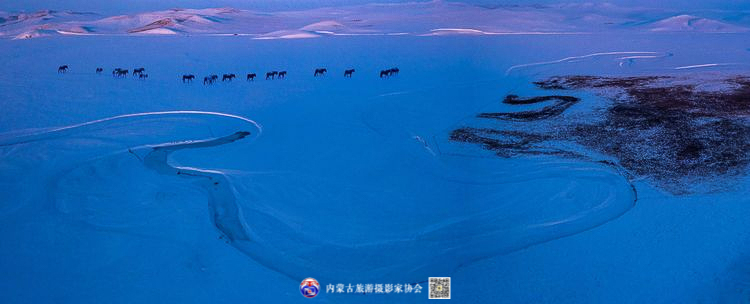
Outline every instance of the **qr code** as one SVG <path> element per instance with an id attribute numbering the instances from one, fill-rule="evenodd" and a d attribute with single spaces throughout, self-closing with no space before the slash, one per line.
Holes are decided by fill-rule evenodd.
<path id="1" fill-rule="evenodd" d="M 451 297 L 450 287 L 451 285 L 450 277 L 429 277 L 429 299 L 450 299 Z"/>

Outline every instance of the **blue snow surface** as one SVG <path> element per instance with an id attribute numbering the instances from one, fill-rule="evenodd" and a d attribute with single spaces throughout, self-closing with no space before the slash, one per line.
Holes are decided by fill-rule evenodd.
<path id="1" fill-rule="evenodd" d="M 750 220 L 747 180 L 739 177 L 734 188 L 679 196 L 659 188 L 647 179 L 630 180 L 615 168 L 587 160 L 548 156 L 498 157 L 478 146 L 447 140 L 450 132 L 472 120 L 477 113 L 498 107 L 506 94 L 540 95 L 531 82 L 550 75 L 643 75 L 725 71 L 742 72 L 749 59 L 746 34 L 657 33 L 591 34 L 559 35 L 423 36 L 342 36 L 313 39 L 261 40 L 243 36 L 124 36 L 56 37 L 0 41 L 0 109 L 0 303 L 427 303 L 428 277 L 452 277 L 451 299 L 461 303 L 743 303 L 750 297 Z M 322 284 L 421 284 L 422 294 L 322 294 L 310 300 L 299 293 L 299 283 L 310 276 Z M 146 67 L 149 79 L 111 77 L 112 67 Z M 232 72 L 240 78 L 204 87 L 202 76 Z M 583 112 L 605 102 L 592 96 L 570 110 Z M 266 70 L 288 70 L 285 80 L 263 80 Z M 399 67 L 400 75 L 384 79 L 377 77 L 381 69 Z M 317 66 L 329 69 L 325 77 L 312 77 Z M 182 83 L 181 74 L 196 74 L 194 83 Z M 71 66 L 66 74 L 55 73 L 61 63 Z M 257 72 L 256 81 L 244 81 L 245 73 Z M 352 78 L 342 77 L 347 68 L 357 69 Z M 93 71 L 100 66 L 106 69 L 100 76 Z"/>

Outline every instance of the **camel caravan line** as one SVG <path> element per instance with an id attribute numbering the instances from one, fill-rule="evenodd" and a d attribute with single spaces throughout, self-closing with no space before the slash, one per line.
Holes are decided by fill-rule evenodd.
<path id="1" fill-rule="evenodd" d="M 125 78 L 129 75 L 145 80 L 149 77 L 145 72 L 145 68 L 142 67 L 138 68 L 134 68 L 131 74 L 129 69 L 118 68 L 112 69 L 112 76 L 116 78 Z M 279 80 L 286 79 L 287 71 L 270 71 L 265 74 L 265 80 Z M 395 67 L 385 70 L 381 70 L 379 74 L 379 78 L 387 78 L 398 75 L 399 69 Z M 217 82 L 219 78 L 216 74 L 203 77 L 203 85 L 211 85 Z M 324 77 L 328 71 L 327 68 L 316 68 L 313 73 L 313 77 Z M 231 82 L 236 78 L 236 74 L 230 73 L 228 74 L 222 74 L 221 82 Z M 182 83 L 192 83 L 196 76 L 192 74 L 182 74 Z M 356 69 L 345 69 L 343 76 L 351 79 Z M 65 74 L 69 69 L 69 65 L 62 65 L 58 67 L 58 73 Z M 257 73 L 246 73 L 246 81 L 254 81 L 257 76 Z M 100 74 L 105 70 L 98 66 L 95 71 L 96 74 Z"/>

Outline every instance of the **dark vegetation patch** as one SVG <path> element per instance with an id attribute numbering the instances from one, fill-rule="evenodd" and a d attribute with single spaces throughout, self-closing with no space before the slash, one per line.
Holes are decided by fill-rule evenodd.
<path id="1" fill-rule="evenodd" d="M 503 103 L 513 105 L 521 105 L 538 103 L 553 100 L 558 100 L 568 102 L 572 102 L 574 103 L 579 101 L 580 99 L 576 97 L 559 95 L 543 96 L 527 98 L 520 98 L 519 96 L 511 94 L 512 95 L 507 95 L 503 102 Z"/>
<path id="2" fill-rule="evenodd" d="M 533 134 L 515 131 L 489 129 L 463 128 L 453 131 L 450 140 L 481 144 L 483 148 L 494 151 L 498 156 L 509 157 L 524 154 L 576 154 L 542 148 L 551 146 L 550 141 L 569 141 L 616 158 L 621 166 L 635 175 L 647 177 L 668 190 L 677 193 L 686 191 L 692 182 L 709 178 L 745 175 L 750 161 L 750 78 L 738 77 L 710 80 L 713 90 L 702 89 L 706 79 L 688 79 L 658 76 L 640 77 L 625 77 L 565 76 L 534 82 L 541 89 L 568 90 L 589 90 L 612 101 L 600 112 L 591 114 L 603 119 L 581 121 L 555 120 L 554 131 L 534 125 L 532 121 L 551 120 L 579 101 L 574 97 L 553 95 L 521 99 L 514 95 L 507 96 L 503 102 L 512 105 L 521 105 L 554 100 L 555 104 L 532 111 L 478 114 L 480 118 L 492 118 L 521 122 L 511 126 L 516 129 L 537 129 L 538 133 Z"/>
<path id="3" fill-rule="evenodd" d="M 543 143 L 554 139 L 555 136 L 530 133 L 520 131 L 504 130 L 500 130 L 485 128 L 479 128 L 466 127 L 453 130 L 449 138 L 454 141 L 480 144 L 484 149 L 494 151 L 498 156 L 505 157 L 513 157 L 519 154 L 550 155 L 555 155 L 574 156 L 569 152 L 544 146 Z"/>
<path id="4" fill-rule="evenodd" d="M 560 76 L 556 77 L 552 77 L 546 80 L 534 82 L 534 84 L 543 89 L 554 90 L 565 90 L 589 88 L 622 87 L 631 87 L 642 86 L 653 82 L 657 80 L 667 78 L 667 77 L 660 76 L 618 77 L 620 78 L 609 77 L 586 76 Z"/>
<path id="5" fill-rule="evenodd" d="M 556 102 L 550 105 L 537 110 L 513 112 L 487 113 L 480 113 L 477 117 L 484 118 L 490 118 L 506 120 L 525 121 L 547 119 L 561 114 L 570 107 L 580 101 L 580 99 L 572 96 L 556 96 L 558 95 L 536 97 L 525 99 L 520 99 L 515 95 L 508 95 L 503 102 L 507 104 L 516 105 L 532 104 L 546 101 L 555 100 Z"/>

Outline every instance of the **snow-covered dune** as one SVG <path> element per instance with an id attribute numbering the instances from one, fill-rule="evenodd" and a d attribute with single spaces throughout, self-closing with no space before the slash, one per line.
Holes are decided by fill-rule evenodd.
<path id="1" fill-rule="evenodd" d="M 34 38 L 53 35 L 60 31 L 64 31 L 78 33 L 87 31 L 85 27 L 77 25 L 102 17 L 96 14 L 80 12 L 44 10 L 31 13 L 18 13 L 0 12 L 0 36 L 22 39 Z"/>
<path id="2" fill-rule="evenodd" d="M 647 30 L 658 32 L 676 32 L 680 31 L 701 32 L 743 32 L 748 31 L 748 28 L 738 26 L 715 20 L 689 15 L 679 15 L 654 22 L 646 26 Z"/>
<path id="3" fill-rule="evenodd" d="M 0 36 L 23 39 L 63 34 L 133 35 L 164 34 L 257 35 L 261 39 L 284 38 L 311 38 L 329 35 L 363 35 L 404 33 L 418 35 L 537 34 L 580 33 L 600 32 L 605 30 L 659 32 L 671 31 L 718 32 L 737 32 L 746 30 L 747 19 L 732 12 L 709 12 L 731 21 L 724 21 L 680 13 L 666 11 L 618 7 L 610 4 L 574 4 L 543 6 L 501 6 L 491 7 L 452 2 L 433 1 L 389 4 L 370 4 L 294 11 L 262 12 L 231 8 L 175 9 L 105 17 L 81 13 L 42 11 L 34 13 L 0 14 Z"/>

